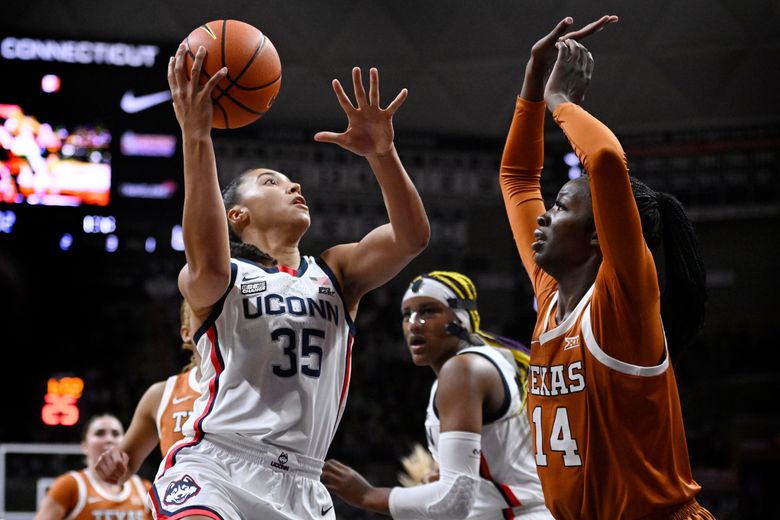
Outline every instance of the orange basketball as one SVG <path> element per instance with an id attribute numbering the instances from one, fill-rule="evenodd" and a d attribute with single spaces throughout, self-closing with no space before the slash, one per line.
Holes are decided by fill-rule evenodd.
<path id="1" fill-rule="evenodd" d="M 228 67 L 227 76 L 218 83 L 212 93 L 214 104 L 213 127 L 223 129 L 238 128 L 254 122 L 267 112 L 275 100 L 281 85 L 281 65 L 279 56 L 270 39 L 254 26 L 237 20 L 215 20 L 202 25 L 191 32 L 185 40 L 186 50 L 186 70 L 189 77 L 195 54 L 201 45 L 208 50 L 202 68 L 201 83 L 205 83 L 212 75 L 224 66 Z"/>

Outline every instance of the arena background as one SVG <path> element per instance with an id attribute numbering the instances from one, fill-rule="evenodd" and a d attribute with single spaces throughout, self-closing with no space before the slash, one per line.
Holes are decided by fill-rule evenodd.
<path id="1" fill-rule="evenodd" d="M 700 498 L 720 519 L 770 517 L 780 458 L 779 361 L 776 334 L 777 263 L 780 216 L 780 114 L 775 97 L 780 78 L 780 3 L 773 0 L 608 1 L 506 0 L 486 2 L 364 1 L 98 2 L 80 0 L 15 2 L 3 7 L 0 38 L 122 43 L 159 48 L 153 67 L 60 63 L 3 54 L 0 60 L 0 104 L 35 105 L 55 123 L 104 126 L 112 132 L 110 204 L 72 207 L 0 203 L 0 326 L 5 365 L 1 389 L 0 443 L 78 443 L 80 426 L 46 426 L 40 417 L 49 378 L 81 377 L 85 385 L 78 403 L 82 418 L 110 410 L 128 425 L 136 402 L 148 385 L 178 371 L 187 359 L 178 349 L 178 292 L 174 279 L 184 260 L 173 231 L 181 216 L 181 158 L 178 144 L 170 157 L 136 157 L 117 146 L 126 132 L 179 136 L 169 102 L 132 116 L 119 111 L 120 99 L 128 89 L 139 95 L 165 90 L 165 63 L 183 37 L 200 23 L 230 17 L 254 24 L 270 36 L 281 57 L 284 77 L 277 102 L 261 121 L 242 130 L 214 132 L 221 178 L 227 179 L 249 165 L 261 165 L 281 170 L 302 183 L 315 222 L 302 245 L 303 252 L 317 253 L 335 242 L 357 239 L 383 216 L 381 196 L 364 161 L 311 138 L 317 130 L 342 130 L 346 122 L 329 85 L 334 76 L 348 82 L 351 66 L 380 68 L 383 100 L 407 86 L 410 97 L 395 118 L 397 147 L 426 204 L 434 231 L 430 247 L 393 282 L 365 297 L 359 313 L 349 403 L 330 455 L 358 468 L 376 485 L 395 485 L 400 458 L 424 440 L 422 422 L 432 371 L 411 365 L 400 334 L 399 297 L 413 275 L 434 268 L 458 269 L 475 278 L 485 328 L 527 341 L 535 317 L 531 293 L 512 241 L 497 184 L 498 162 L 531 44 L 567 14 L 579 25 L 606 13 L 620 15 L 620 23 L 587 41 L 597 63 L 585 106 L 617 133 L 628 152 L 632 173 L 685 202 L 701 240 L 709 281 L 708 319 L 699 339 L 676 366 L 695 478 L 704 486 Z M 8 457 L 5 510 L 24 508 L 33 495 L 29 485 L 39 474 L 78 466 L 78 459 L 45 461 Z M 544 192 L 548 198 L 569 176 L 568 146 L 549 117 Z M 63 80 L 59 93 L 41 95 L 41 76 L 56 73 Z M 337 502 L 339 518 L 375 518 Z M 141 474 L 152 479 L 160 455 L 152 455 Z"/>

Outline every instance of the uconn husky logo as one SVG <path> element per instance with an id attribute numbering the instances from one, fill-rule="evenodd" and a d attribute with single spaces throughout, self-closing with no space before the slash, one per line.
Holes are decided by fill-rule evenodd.
<path id="1" fill-rule="evenodd" d="M 270 466 L 280 469 L 284 471 L 289 471 L 289 466 L 287 466 L 288 456 L 286 452 L 282 452 L 278 457 L 278 461 L 271 461 Z"/>
<path id="2" fill-rule="evenodd" d="M 186 475 L 182 478 L 173 482 L 167 487 L 163 501 L 164 504 L 168 506 L 174 506 L 181 505 L 190 498 L 198 494 L 201 489 L 190 475 Z"/>

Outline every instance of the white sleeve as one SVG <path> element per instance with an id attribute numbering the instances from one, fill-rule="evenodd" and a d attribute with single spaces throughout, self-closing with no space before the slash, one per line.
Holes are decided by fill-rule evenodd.
<path id="1" fill-rule="evenodd" d="M 410 488 L 395 487 L 391 491 L 389 498 L 389 508 L 391 516 L 396 520 L 427 519 L 467 519 L 473 505 L 479 485 L 479 470 L 481 451 L 481 434 L 459 431 L 452 431 L 439 434 L 439 454 L 440 476 L 439 481 Z"/>

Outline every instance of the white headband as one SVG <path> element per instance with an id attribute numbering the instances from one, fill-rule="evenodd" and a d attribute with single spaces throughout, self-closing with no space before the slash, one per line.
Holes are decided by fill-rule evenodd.
<path id="1" fill-rule="evenodd" d="M 437 280 L 423 277 L 419 279 L 419 285 L 415 282 L 409 286 L 402 299 L 402 305 L 411 298 L 418 297 L 428 297 L 440 302 L 452 310 L 461 325 L 470 331 L 471 327 L 471 323 L 467 309 L 452 308 L 450 304 L 450 300 L 457 300 L 459 299 L 453 290 Z M 416 291 L 411 290 L 413 286 L 417 287 Z"/>

